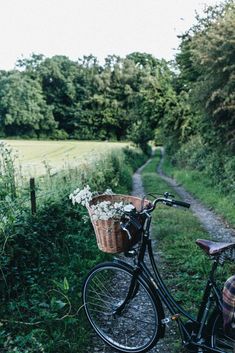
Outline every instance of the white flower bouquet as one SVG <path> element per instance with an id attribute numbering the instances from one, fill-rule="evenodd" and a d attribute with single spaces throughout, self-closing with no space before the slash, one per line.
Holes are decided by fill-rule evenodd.
<path id="1" fill-rule="evenodd" d="M 86 207 L 93 225 L 95 232 L 98 246 L 102 251 L 110 253 L 116 253 L 126 251 L 139 240 L 139 233 L 133 226 L 130 230 L 132 237 L 131 242 L 128 238 L 127 233 L 121 229 L 120 223 L 122 215 L 127 211 L 129 212 L 134 209 L 138 211 L 149 204 L 148 200 L 143 200 L 140 198 L 127 195 L 122 195 L 114 194 L 109 188 L 101 195 L 95 192 L 92 192 L 88 184 L 87 186 L 82 189 L 78 188 L 74 192 L 70 194 L 70 198 L 73 204 L 80 204 Z"/>
<path id="2" fill-rule="evenodd" d="M 91 211 L 91 219 L 94 221 L 101 220 L 116 219 L 120 220 L 122 215 L 123 215 L 124 211 L 130 211 L 135 208 L 132 204 L 124 202 L 124 200 L 117 202 L 109 200 L 105 200 L 98 202 L 95 204 L 91 204 L 92 199 L 98 196 L 97 192 L 91 192 L 90 186 L 88 185 L 82 189 L 78 188 L 74 192 L 70 194 L 70 198 L 73 204 L 80 204 L 84 206 L 89 207 Z M 106 189 L 102 196 L 106 195 L 110 196 L 114 194 L 111 189 Z"/>

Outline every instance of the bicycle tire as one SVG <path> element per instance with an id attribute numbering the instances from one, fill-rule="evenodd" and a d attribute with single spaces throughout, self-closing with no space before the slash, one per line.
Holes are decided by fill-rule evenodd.
<path id="1" fill-rule="evenodd" d="M 110 346 L 118 351 L 135 353 L 146 352 L 153 347 L 160 337 L 162 328 L 161 319 L 163 315 L 161 304 L 158 306 L 152 291 L 148 284 L 140 274 L 139 279 L 132 298 L 121 313 L 115 315 L 115 311 L 125 299 L 129 288 L 131 279 L 133 276 L 133 269 L 130 265 L 125 266 L 118 263 L 104 263 L 95 267 L 88 275 L 84 283 L 83 290 L 83 303 L 88 320 L 100 338 Z"/>
<path id="2" fill-rule="evenodd" d="M 232 353 L 235 346 L 235 339 L 233 338 L 229 335 L 224 332 L 223 325 L 223 320 L 222 313 L 217 311 L 212 314 L 212 316 L 210 321 L 211 323 L 211 344 L 212 348 L 220 349 L 222 353 Z"/>

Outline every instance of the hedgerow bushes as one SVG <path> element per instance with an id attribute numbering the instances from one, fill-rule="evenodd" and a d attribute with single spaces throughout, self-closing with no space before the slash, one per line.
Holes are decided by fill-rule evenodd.
<path id="1" fill-rule="evenodd" d="M 194 137 L 186 144 L 185 144 L 176 152 L 174 156 L 166 156 L 163 166 L 164 172 L 173 177 L 207 206 L 215 211 L 219 215 L 221 215 L 233 228 L 235 225 L 235 215 L 234 211 L 235 199 L 235 183 L 234 179 L 235 173 L 235 157 L 224 156 L 217 151 L 212 151 L 204 144 L 203 144 L 201 139 Z"/>
<path id="2" fill-rule="evenodd" d="M 87 213 L 84 208 L 72 205 L 68 195 L 77 187 L 89 184 L 93 190 L 101 191 L 109 187 L 118 192 L 129 192 L 131 185 L 132 168 L 142 164 L 145 157 L 138 151 L 131 149 L 127 149 L 121 152 L 113 152 L 92 164 L 85 165 L 80 169 L 61 173 L 52 179 L 49 184 L 44 179 L 44 186 L 37 190 L 38 194 L 37 213 L 32 216 L 28 207 L 22 201 L 22 197 L 11 194 L 9 190 L 0 198 L 0 229 L 1 233 L 0 244 L 0 293 L 1 297 L 0 316 L 0 351 L 10 353 L 42 352 L 53 353 L 74 352 L 78 353 L 87 352 L 86 348 L 89 338 L 86 328 L 81 305 L 81 292 L 82 280 L 89 269 L 96 263 L 103 260 L 107 256 L 98 250 L 93 230 L 89 221 L 84 220 Z"/>
<path id="3" fill-rule="evenodd" d="M 203 172 L 207 178 L 209 186 L 215 186 L 223 192 L 228 192 L 233 195 L 234 191 L 234 183 L 235 161 L 234 157 L 224 155 L 217 150 L 211 150 L 202 140 L 199 136 L 194 136 L 177 151 L 172 159 L 175 165 L 181 168 Z"/>

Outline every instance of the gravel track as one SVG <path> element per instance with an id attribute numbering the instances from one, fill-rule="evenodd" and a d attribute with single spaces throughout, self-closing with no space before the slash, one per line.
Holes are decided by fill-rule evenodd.
<path id="1" fill-rule="evenodd" d="M 214 240 L 228 242 L 232 241 L 235 242 L 235 230 L 231 228 L 218 216 L 203 205 L 173 179 L 166 176 L 162 171 L 162 167 L 163 157 L 156 171 L 160 176 L 164 180 L 168 183 L 183 200 L 190 203 L 192 212 L 196 215 L 204 227 L 210 234 Z M 155 347 L 148 352 L 153 353 L 174 353 L 175 351 L 172 343 L 179 339 L 177 332 L 177 328 L 175 324 L 171 322 L 167 328 L 165 337 L 157 343 Z M 98 353 L 114 353 L 117 351 L 107 346 L 97 335 L 94 335 L 92 341 L 87 353 L 97 352 Z M 141 197 L 145 194 L 141 178 L 141 172 L 146 165 L 151 159 L 140 168 L 136 172 L 133 176 L 133 188 L 132 195 Z M 161 268 L 161 263 L 160 254 L 155 250 L 155 256 Z M 167 317 L 167 312 L 165 309 L 166 315 Z"/>
<path id="2" fill-rule="evenodd" d="M 206 207 L 198 200 L 194 197 L 188 192 L 179 184 L 173 179 L 165 175 L 162 170 L 163 156 L 157 170 L 158 174 L 160 175 L 162 179 L 166 181 L 184 201 L 188 202 L 192 205 L 190 207 L 192 211 L 198 218 L 205 229 L 211 236 L 213 240 L 217 241 L 230 242 L 235 242 L 235 230 L 230 227 L 224 220 Z M 163 148 L 162 150 L 162 156 L 164 155 Z"/>

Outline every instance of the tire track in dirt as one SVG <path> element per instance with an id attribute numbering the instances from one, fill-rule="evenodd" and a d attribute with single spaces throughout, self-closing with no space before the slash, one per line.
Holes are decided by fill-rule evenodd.
<path id="1" fill-rule="evenodd" d="M 172 178 L 165 175 L 162 170 L 162 166 L 164 158 L 164 151 L 165 150 L 161 149 L 162 153 L 162 157 L 160 163 L 157 168 L 157 172 L 162 179 L 168 183 L 183 200 L 190 203 L 192 212 L 196 215 L 205 229 L 211 236 L 212 239 L 216 241 L 229 242 L 235 242 L 235 229 L 231 228 L 222 218 L 206 207 L 198 200 L 188 192 L 179 184 Z"/>

